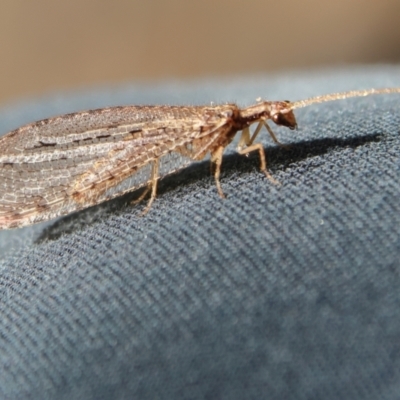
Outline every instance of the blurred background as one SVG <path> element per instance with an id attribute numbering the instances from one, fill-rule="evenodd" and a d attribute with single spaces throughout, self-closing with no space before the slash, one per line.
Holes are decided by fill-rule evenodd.
<path id="1" fill-rule="evenodd" d="M 0 105 L 23 98 L 64 90 L 108 84 L 120 84 L 124 82 L 155 82 L 167 79 L 193 79 L 210 76 L 228 77 L 242 74 L 270 72 L 371 63 L 395 63 L 400 61 L 400 0 L 367 1 L 363 0 L 338 0 L 331 2 L 316 0 L 207 0 L 197 1 L 171 0 L 167 1 L 111 0 L 2 0 L 0 4 Z"/>

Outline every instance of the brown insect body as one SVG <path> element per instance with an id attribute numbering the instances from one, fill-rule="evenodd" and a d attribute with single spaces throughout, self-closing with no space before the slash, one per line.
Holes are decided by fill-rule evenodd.
<path id="1" fill-rule="evenodd" d="M 186 165 L 192 160 L 200 160 L 210 152 L 220 166 L 222 151 L 232 140 L 238 130 L 244 129 L 261 118 L 268 119 L 274 103 L 265 102 L 241 110 L 234 104 L 210 107 L 140 106 L 114 107 L 64 115 L 29 124 L 11 132 L 0 139 L 0 228 L 11 228 L 24 226 L 88 207 L 150 183 L 155 185 L 159 177 L 154 172 L 134 185 L 119 191 L 109 191 L 147 165 L 155 162 L 172 152 L 180 155 L 161 176 L 174 172 Z"/>
<path id="2" fill-rule="evenodd" d="M 268 178 L 275 182 L 267 170 L 264 150 L 261 144 L 253 142 L 264 125 L 274 141 L 280 144 L 265 120 L 270 119 L 277 124 L 293 129 L 297 127 L 293 109 L 324 101 L 371 94 L 400 92 L 400 88 L 350 92 L 324 96 L 297 102 L 261 102 L 243 109 L 234 104 L 214 106 L 136 106 L 114 107 L 63 115 L 26 125 L 7 134 L 0 139 L 0 229 L 16 228 L 47 220 L 97 204 L 146 185 L 145 194 L 151 190 L 151 196 L 147 209 L 155 198 L 158 179 L 182 168 L 194 160 L 202 160 L 209 152 L 215 167 L 215 180 L 220 197 L 224 197 L 219 180 L 223 152 L 238 131 L 243 131 L 237 148 L 240 155 L 258 150 L 262 170 Z M 254 123 L 259 123 L 252 135 L 248 127 Z"/>
<path id="3" fill-rule="evenodd" d="M 253 123 L 262 120 L 266 120 L 270 119 L 278 125 L 281 125 L 293 129 L 297 128 L 297 123 L 289 101 L 283 101 L 270 102 L 264 101 L 254 105 L 250 106 L 239 111 L 240 124 L 236 125 L 239 131 L 244 129 Z"/>

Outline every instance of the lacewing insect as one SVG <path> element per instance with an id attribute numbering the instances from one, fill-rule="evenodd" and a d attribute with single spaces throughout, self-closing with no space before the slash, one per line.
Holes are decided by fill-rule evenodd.
<path id="1" fill-rule="evenodd" d="M 164 176 L 181 169 L 195 160 L 202 160 L 209 152 L 214 166 L 214 176 L 219 196 L 224 197 L 220 182 L 221 163 L 224 149 L 233 139 L 237 132 L 242 131 L 237 151 L 243 155 L 257 150 L 260 158 L 261 170 L 271 181 L 276 182 L 267 170 L 264 147 L 255 141 L 262 127 L 266 128 L 275 143 L 280 144 L 266 121 L 271 120 L 277 125 L 295 129 L 297 125 L 293 110 L 317 103 L 376 94 L 400 93 L 400 88 L 388 88 L 345 92 L 326 95 L 295 102 L 285 101 L 260 101 L 256 104 L 245 108 L 240 108 L 235 104 L 207 106 L 131 106 L 105 108 L 63 115 L 29 124 L 8 133 L 0 139 L 0 229 L 17 228 L 47 220 L 95 205 L 141 187 L 147 187 L 140 199 L 150 192 L 150 198 L 146 210 L 148 210 L 156 196 L 158 180 Z M 251 134 L 249 126 L 257 123 L 255 131 Z"/>

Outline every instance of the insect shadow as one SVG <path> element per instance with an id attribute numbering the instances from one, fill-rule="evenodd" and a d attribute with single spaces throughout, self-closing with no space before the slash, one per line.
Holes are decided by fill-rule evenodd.
<path id="1" fill-rule="evenodd" d="M 327 138 L 310 140 L 293 143 L 284 148 L 275 146 L 265 148 L 269 167 L 275 170 L 284 170 L 288 165 L 305 160 L 309 158 L 325 154 L 336 148 L 355 148 L 371 142 L 379 142 L 383 136 L 380 132 L 357 137 L 343 138 Z M 109 216 L 121 215 L 126 212 L 127 206 L 136 207 L 130 204 L 141 195 L 143 189 L 139 189 L 103 203 L 60 218 L 51 225 L 45 228 L 35 242 L 37 244 L 46 241 L 53 241 L 65 234 L 71 234 L 102 220 Z M 203 181 L 205 185 L 214 185 L 214 180 L 210 172 L 210 160 L 196 162 L 183 170 L 165 177 L 159 182 L 157 198 L 180 187 L 184 184 L 189 185 Z M 250 172 L 259 167 L 259 159 L 257 154 L 246 157 L 237 153 L 231 153 L 224 156 L 223 163 L 222 180 L 235 176 L 240 172 Z M 216 199 L 219 197 L 216 190 Z M 142 202 L 146 205 L 146 199 Z M 228 196 L 233 194 L 227 192 Z M 157 207 L 157 203 L 152 207 Z"/>

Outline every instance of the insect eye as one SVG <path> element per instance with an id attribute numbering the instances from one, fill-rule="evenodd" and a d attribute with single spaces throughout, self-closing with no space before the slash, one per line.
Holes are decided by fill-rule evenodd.
<path id="1" fill-rule="evenodd" d="M 278 112 L 272 115 L 271 118 L 274 123 L 278 125 L 285 126 L 291 129 L 295 129 L 297 126 L 296 120 L 294 115 L 292 111 L 287 112 L 283 113 Z"/>
<path id="2" fill-rule="evenodd" d="M 274 114 L 272 116 L 273 123 L 274 122 L 277 124 L 279 124 L 280 118 L 280 114 L 278 113 Z"/>

